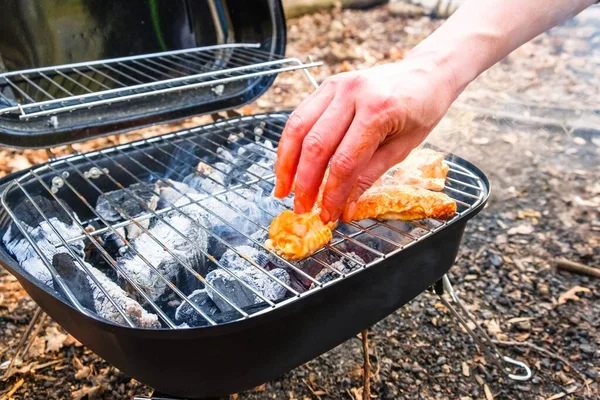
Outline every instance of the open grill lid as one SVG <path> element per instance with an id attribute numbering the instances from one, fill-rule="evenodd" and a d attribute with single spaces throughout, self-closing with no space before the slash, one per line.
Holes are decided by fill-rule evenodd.
<path id="1" fill-rule="evenodd" d="M 50 147 L 182 118 L 234 108 L 253 101 L 267 90 L 277 73 L 309 67 L 297 59 L 284 59 L 286 35 L 285 21 L 280 0 L 214 0 L 200 1 L 134 0 L 128 1 L 104 0 L 25 2 L 18 0 L 0 0 L 2 11 L 0 18 L 0 144 L 16 147 Z"/>

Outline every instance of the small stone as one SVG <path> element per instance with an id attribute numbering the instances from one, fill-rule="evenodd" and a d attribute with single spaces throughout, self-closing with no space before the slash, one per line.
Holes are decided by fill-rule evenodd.
<path id="1" fill-rule="evenodd" d="M 595 351 L 591 345 L 587 344 L 583 344 L 581 345 L 580 346 L 580 350 L 585 353 L 590 355 L 595 353 Z"/>
<path id="2" fill-rule="evenodd" d="M 549 286 L 543 283 L 538 283 L 537 286 L 537 290 L 539 294 L 545 296 L 549 294 Z"/>
<path id="3" fill-rule="evenodd" d="M 598 377 L 598 373 L 597 371 L 593 369 L 588 369 L 590 370 L 585 371 L 585 375 L 590 378 L 593 379 L 597 379 Z"/>
<path id="4" fill-rule="evenodd" d="M 446 357 L 442 356 L 441 356 L 437 359 L 436 363 L 437 365 L 441 365 L 446 363 Z"/>
<path id="5" fill-rule="evenodd" d="M 498 255 L 494 253 L 492 253 L 490 257 L 490 262 L 496 267 L 498 267 L 502 265 L 503 263 L 503 258 Z"/>

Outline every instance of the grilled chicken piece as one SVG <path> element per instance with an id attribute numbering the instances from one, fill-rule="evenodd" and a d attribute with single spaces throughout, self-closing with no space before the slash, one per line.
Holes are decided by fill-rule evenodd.
<path id="1" fill-rule="evenodd" d="M 297 214 L 290 210 L 285 210 L 274 219 L 271 224 L 269 230 L 269 239 L 265 242 L 265 246 L 279 255 L 289 260 L 300 260 L 312 254 L 325 245 L 332 239 L 332 231 L 335 227 L 335 223 L 323 224 L 318 213 L 312 212 L 301 214 Z"/>
<path id="2" fill-rule="evenodd" d="M 417 186 L 393 184 L 395 185 L 386 185 L 374 186 L 367 190 L 357 201 L 355 210 L 350 219 L 355 220 L 372 219 L 389 220 L 415 220 L 429 218 L 445 220 L 453 216 L 456 212 L 456 202 L 444 193 L 431 191 Z"/>
<path id="3" fill-rule="evenodd" d="M 444 154 L 431 149 L 414 149 L 405 160 L 393 167 L 381 178 L 373 186 L 397 184 L 414 185 L 430 190 L 439 191 L 444 190 L 445 182 L 449 167 L 444 161 Z"/>

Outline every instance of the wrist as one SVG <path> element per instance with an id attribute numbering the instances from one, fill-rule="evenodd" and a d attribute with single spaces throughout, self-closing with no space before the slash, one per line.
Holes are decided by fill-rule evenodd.
<path id="1" fill-rule="evenodd" d="M 501 52 L 497 45 L 501 42 L 500 35 L 490 32 L 469 32 L 462 36 L 448 35 L 440 30 L 433 34 L 411 50 L 405 60 L 417 60 L 421 63 L 429 65 L 431 69 L 435 70 L 438 77 L 446 86 L 452 101 L 457 98 L 468 85 L 484 71 L 498 61 L 494 58 Z"/>

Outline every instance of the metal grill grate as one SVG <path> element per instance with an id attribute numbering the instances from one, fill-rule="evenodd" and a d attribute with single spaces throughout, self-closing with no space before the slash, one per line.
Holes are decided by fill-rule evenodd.
<path id="1" fill-rule="evenodd" d="M 32 69 L 0 74 L 0 115 L 17 116 L 24 119 L 67 112 L 177 91 L 210 87 L 215 95 L 222 95 L 225 84 L 235 81 L 255 79 L 261 76 L 314 67 L 321 63 L 303 63 L 295 58 L 279 58 L 272 54 L 259 50 L 260 44 L 227 44 L 98 61 Z M 314 80 L 308 73 L 307 78 Z"/>
<path id="2" fill-rule="evenodd" d="M 106 233 L 112 233 L 124 239 L 125 246 L 156 279 L 170 291 L 170 301 L 176 304 L 187 303 L 209 326 L 262 313 L 296 300 L 381 261 L 442 229 L 480 203 L 486 195 L 487 188 L 480 179 L 466 168 L 448 159 L 450 167 L 445 192 L 457 202 L 458 214 L 449 221 L 426 220 L 415 222 L 362 221 L 339 225 L 331 242 L 311 257 L 298 263 L 291 263 L 267 251 L 254 233 L 266 234 L 269 225 L 260 218 L 241 211 L 235 204 L 235 200 L 255 202 L 248 194 L 273 190 L 274 175 L 271 166 L 251 162 L 258 153 L 275 156 L 276 149 L 267 143 L 277 144 L 288 116 L 285 112 L 233 119 L 90 153 L 70 156 L 53 161 L 33 170 L 9 184 L 2 194 L 3 206 L 51 273 L 54 280 L 70 301 L 83 313 L 90 314 L 64 282 L 15 213 L 15 207 L 26 199 L 32 202 L 43 220 L 52 228 L 58 239 L 53 244 L 56 249 L 66 249 L 117 310 L 123 320 L 117 321 L 133 327 L 137 325 L 108 288 L 89 271 L 89 267 L 72 248 L 73 243 L 84 240 L 94 248 L 127 289 L 148 311 L 156 314 L 165 328 L 180 328 L 168 306 L 154 298 L 119 263 L 96 238 Z M 176 261 L 179 269 L 187 272 L 231 308 L 232 317 L 225 321 L 209 313 L 190 298 L 189 288 L 173 283 L 173 278 L 161 271 L 155 260 L 149 259 L 124 237 L 122 232 L 129 227 L 135 227 Z M 148 225 L 149 220 L 159 221 L 173 234 L 211 262 L 211 266 L 256 296 L 258 308 L 241 307 L 234 299 L 209 284 L 203 274 L 174 248 L 170 248 Z M 200 236 L 205 235 L 211 240 L 249 263 L 260 276 L 286 293 L 283 299 L 273 300 L 241 278 L 239 270 L 226 265 L 211 254 L 211 248 L 202 248 L 198 238 L 187 235 L 166 216 L 181 216 L 192 224 Z M 236 157 L 254 165 L 242 174 L 233 175 L 228 185 L 209 175 L 208 179 L 216 190 L 195 198 L 176 185 L 201 162 L 209 165 L 214 171 L 231 174 L 240 165 L 226 155 L 225 149 L 255 143 Z M 274 263 L 286 269 L 295 279 L 290 282 L 284 281 L 270 269 L 260 265 L 225 235 L 216 231 L 204 220 L 199 220 L 190 210 L 195 208 L 242 237 L 246 243 L 271 257 Z M 137 203 L 144 211 L 139 215 L 132 215 L 119 204 L 110 204 L 121 213 L 124 220 L 117 223 L 109 222 L 95 210 L 96 199 L 104 193 L 119 189 L 125 193 L 125 200 Z M 70 207 L 81 219 L 70 217 L 80 233 L 65 238 L 35 200 L 37 195 L 44 196 L 66 211 Z M 153 208 L 131 189 L 131 185 L 150 182 L 168 187 L 180 196 L 179 201 L 168 201 L 161 207 Z M 278 213 L 258 202 L 257 207 L 270 220 Z M 235 220 L 209 205 L 219 204 L 220 209 L 230 211 Z M 252 234 L 239 228 L 241 222 L 251 227 Z M 91 224 L 95 224 L 95 231 L 84 229 Z M 350 264 L 356 267 L 347 271 L 344 267 Z M 285 207 L 285 202 L 278 202 L 278 206 Z"/>

